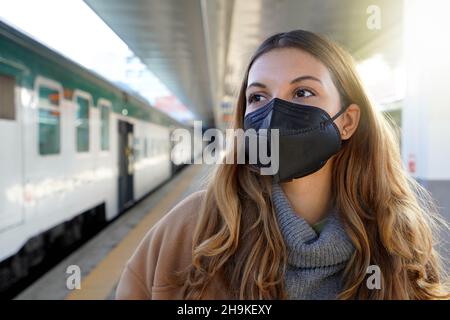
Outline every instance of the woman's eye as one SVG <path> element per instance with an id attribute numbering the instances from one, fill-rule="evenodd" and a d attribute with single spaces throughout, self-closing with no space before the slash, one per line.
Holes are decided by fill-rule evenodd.
<path id="1" fill-rule="evenodd" d="M 315 95 L 312 91 L 305 89 L 300 89 L 298 90 L 297 90 L 295 94 L 297 96 L 295 97 L 301 98 L 313 96 L 315 96 Z"/>
<path id="2" fill-rule="evenodd" d="M 265 100 L 266 98 L 263 96 L 259 94 L 252 94 L 254 95 L 250 95 L 248 99 L 248 104 L 260 102 Z"/>

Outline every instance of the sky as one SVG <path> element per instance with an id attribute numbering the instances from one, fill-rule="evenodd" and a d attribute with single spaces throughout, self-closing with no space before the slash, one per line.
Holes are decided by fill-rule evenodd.
<path id="1" fill-rule="evenodd" d="M 163 99 L 176 101 L 176 106 L 165 111 L 178 120 L 190 120 L 193 115 L 147 67 L 133 53 L 128 47 L 89 7 L 81 0 L 0 0 L 0 19 L 16 28 L 56 51 L 113 82 L 125 84 L 138 93 L 152 104 Z"/>

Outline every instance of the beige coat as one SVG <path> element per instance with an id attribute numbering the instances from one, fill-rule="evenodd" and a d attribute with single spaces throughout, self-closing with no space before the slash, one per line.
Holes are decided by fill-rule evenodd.
<path id="1" fill-rule="evenodd" d="M 116 292 L 116 299 L 183 299 L 183 288 L 170 286 L 167 279 L 169 273 L 186 267 L 192 260 L 192 238 L 197 219 L 201 201 L 206 191 L 199 191 L 190 195 L 178 204 L 149 230 L 128 262 L 121 276 Z M 217 277 L 209 284 L 203 299 L 230 299 L 225 292 L 223 283 Z"/>

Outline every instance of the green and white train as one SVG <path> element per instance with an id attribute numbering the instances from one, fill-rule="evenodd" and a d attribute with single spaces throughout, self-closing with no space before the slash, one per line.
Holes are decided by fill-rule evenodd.
<path id="1" fill-rule="evenodd" d="M 192 130 L 151 106 L 146 102 L 60 55 L 8 25 L 0 21 L 0 291 L 25 276 L 32 267 L 40 263 L 51 248 L 69 245 L 78 239 L 85 233 L 112 219 L 172 176 L 177 167 L 171 160 L 171 130 L 181 127 Z M 190 151 L 179 155 L 178 163 L 191 161 Z"/>

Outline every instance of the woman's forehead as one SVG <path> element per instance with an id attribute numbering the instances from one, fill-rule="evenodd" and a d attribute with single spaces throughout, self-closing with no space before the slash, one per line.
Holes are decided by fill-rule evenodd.
<path id="1" fill-rule="evenodd" d="M 248 79 L 248 83 L 257 82 L 273 82 L 271 81 L 282 82 L 289 81 L 303 75 L 313 76 L 320 79 L 324 82 L 331 81 L 331 77 L 327 68 L 323 63 L 308 53 L 302 50 L 294 48 L 282 48 L 272 50 L 262 55 L 256 59 L 249 71 Z"/>

